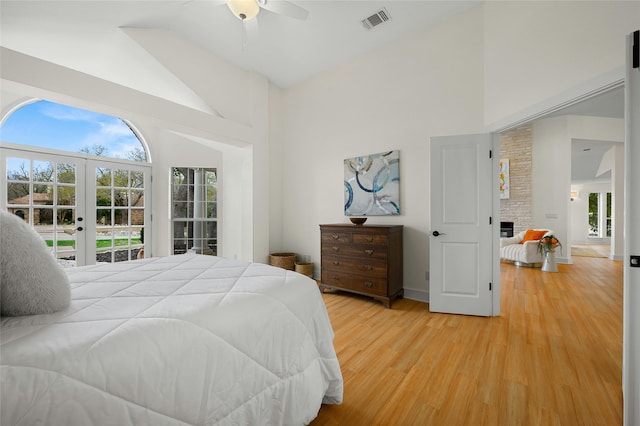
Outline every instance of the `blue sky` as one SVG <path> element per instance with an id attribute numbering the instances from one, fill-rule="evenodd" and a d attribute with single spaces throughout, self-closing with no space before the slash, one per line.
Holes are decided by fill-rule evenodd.
<path id="1" fill-rule="evenodd" d="M 108 157 L 127 158 L 127 153 L 136 148 L 143 148 L 135 135 L 123 121 L 115 117 L 68 106 L 47 101 L 38 101 L 22 107 L 9 116 L 0 128 L 0 141 L 5 142 L 76 152 L 86 147 L 90 148 L 96 145 L 102 145 L 108 149 Z"/>

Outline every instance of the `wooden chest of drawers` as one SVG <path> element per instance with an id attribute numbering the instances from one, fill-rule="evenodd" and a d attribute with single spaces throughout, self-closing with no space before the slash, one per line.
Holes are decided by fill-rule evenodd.
<path id="1" fill-rule="evenodd" d="M 390 308 L 394 299 L 404 296 L 403 281 L 402 226 L 368 225 L 359 226 L 348 224 L 332 224 L 330 225 L 320 225 L 321 233 L 321 289 L 336 289 L 371 296 L 375 299 L 381 301 L 386 308 Z"/>

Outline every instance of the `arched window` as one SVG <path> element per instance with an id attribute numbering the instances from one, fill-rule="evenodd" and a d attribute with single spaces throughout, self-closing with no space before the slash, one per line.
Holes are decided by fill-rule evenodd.
<path id="1" fill-rule="evenodd" d="M 149 228 L 151 197 L 151 169 L 144 143 L 126 122 L 115 117 L 47 101 L 36 101 L 18 108 L 7 117 L 0 128 L 0 208 L 16 215 L 34 227 L 58 259 L 66 265 L 78 265 L 129 260 L 150 252 L 147 248 L 152 236 Z"/>
<path id="2" fill-rule="evenodd" d="M 147 153 L 138 136 L 125 121 L 119 118 L 99 113 L 44 100 L 41 100 L 24 105 L 12 113 L 4 122 L 0 128 L 0 141 L 10 143 L 80 153 L 91 154 L 100 156 L 144 162 L 148 161 Z"/>

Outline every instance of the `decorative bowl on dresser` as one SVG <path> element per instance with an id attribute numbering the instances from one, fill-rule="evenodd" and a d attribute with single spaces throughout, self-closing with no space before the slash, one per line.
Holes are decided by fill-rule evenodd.
<path id="1" fill-rule="evenodd" d="M 321 275 L 320 286 L 321 290 L 329 289 L 340 290 L 370 296 L 376 300 L 381 301 L 386 308 L 390 308 L 394 299 L 403 297 L 403 262 L 402 241 L 403 225 L 372 225 L 330 224 L 320 225 L 321 233 Z"/>

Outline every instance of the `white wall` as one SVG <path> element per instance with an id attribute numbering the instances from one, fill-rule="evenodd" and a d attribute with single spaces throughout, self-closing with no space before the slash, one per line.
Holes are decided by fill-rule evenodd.
<path id="1" fill-rule="evenodd" d="M 145 135 L 153 141 L 150 148 L 153 161 L 152 166 L 152 172 L 154 181 L 153 190 L 153 207 L 152 205 L 154 235 L 152 251 L 152 256 L 165 256 L 171 254 L 171 239 L 163 236 L 173 236 L 170 217 L 172 211 L 170 197 L 171 188 L 170 183 L 172 167 L 205 167 L 218 169 L 219 184 L 223 189 L 224 183 L 222 161 L 222 153 L 175 134 L 168 132 L 159 131 L 154 133 L 145 131 Z M 224 242 L 223 233 L 219 228 L 219 240 Z M 224 253 L 224 245 L 218 250 Z M 220 222 L 224 223 L 223 216 Z"/>
<path id="2" fill-rule="evenodd" d="M 568 214 L 571 174 L 570 160 L 571 156 L 571 139 L 568 135 L 568 125 L 566 116 L 534 121 L 532 128 L 532 223 L 535 228 L 544 228 L 551 229 L 563 245 L 563 251 L 557 262 L 568 263 L 570 258 L 570 251 L 568 234 Z"/>
<path id="3" fill-rule="evenodd" d="M 559 262 L 570 263 L 571 253 L 570 249 L 571 235 L 570 229 L 571 223 L 570 207 L 571 177 L 571 145 L 573 139 L 581 139 L 620 142 L 624 142 L 624 120 L 598 117 L 576 116 L 561 116 L 534 121 L 532 128 L 532 220 L 535 227 L 552 229 L 563 244 L 563 254 L 557 258 Z"/>
<path id="4" fill-rule="evenodd" d="M 231 185 L 233 190 L 220 189 L 228 206 L 234 206 L 235 212 L 224 214 L 222 252 L 240 259 L 266 261 L 269 250 L 269 192 L 269 150 L 268 119 L 269 83 L 264 77 L 237 69 L 225 90 L 232 90 L 237 85 L 245 110 L 238 114 L 238 100 L 233 98 L 225 105 L 224 97 L 216 99 L 216 111 L 229 111 L 232 115 L 241 116 L 237 121 L 145 93 L 94 76 L 57 65 L 35 57 L 0 47 L 0 69 L 2 93 L 1 105 L 3 118 L 19 100 L 41 98 L 120 117 L 129 121 L 141 131 L 150 148 L 152 157 L 159 162 L 153 172 L 158 174 L 154 186 L 154 224 L 153 254 L 158 255 L 168 254 L 170 235 L 168 228 L 169 204 L 167 186 L 167 170 L 175 160 L 183 165 L 219 167 L 221 157 L 223 168 L 222 185 Z M 217 75 L 222 79 L 231 72 L 230 65 L 221 68 L 218 60 L 208 61 L 196 58 L 202 69 L 208 67 L 207 80 Z M 176 64 L 166 64 L 170 69 L 191 82 L 193 76 Z M 182 54 L 172 60 L 184 60 L 184 54 L 189 51 L 181 39 L 172 44 L 165 39 L 167 46 L 184 47 Z M 210 100 L 216 91 L 209 90 L 202 94 L 202 99 Z M 194 47 L 193 52 L 203 53 Z M 191 84 L 196 88 L 203 85 Z"/>
<path id="5" fill-rule="evenodd" d="M 387 46 L 289 90 L 284 93 L 285 138 L 283 154 L 283 249 L 310 256 L 316 264 L 316 275 L 320 259 L 320 244 L 319 223 L 349 223 L 344 214 L 343 159 L 397 149 L 400 153 L 400 171 L 401 187 L 400 202 L 401 216 L 369 217 L 367 224 L 404 224 L 404 285 L 408 293 L 424 296 L 427 291 L 429 212 L 429 140 L 431 136 L 455 134 L 476 133 L 482 130 L 483 67 L 482 54 L 482 9 L 476 8 L 437 27 L 400 42 Z"/>
<path id="6" fill-rule="evenodd" d="M 488 1 L 484 3 L 485 101 L 485 124 L 500 122 L 507 123 L 521 112 L 535 113 L 537 108 L 554 106 L 546 101 L 566 94 L 566 100 L 585 93 L 574 90 L 595 80 L 599 81 L 602 76 L 615 69 L 622 69 L 624 62 L 624 40 L 626 35 L 637 28 L 640 11 L 640 1 Z"/>

